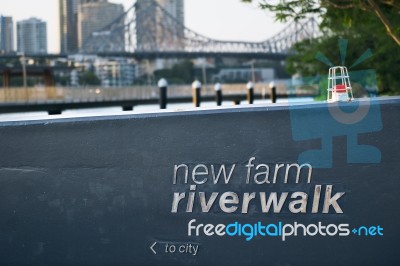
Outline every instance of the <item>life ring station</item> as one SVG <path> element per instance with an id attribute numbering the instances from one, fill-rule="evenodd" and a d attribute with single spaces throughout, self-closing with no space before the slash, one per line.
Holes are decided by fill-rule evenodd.
<path id="1" fill-rule="evenodd" d="M 354 100 L 351 85 L 347 68 L 344 66 L 337 66 L 329 68 L 328 81 L 328 87 L 327 102 L 348 102 Z"/>

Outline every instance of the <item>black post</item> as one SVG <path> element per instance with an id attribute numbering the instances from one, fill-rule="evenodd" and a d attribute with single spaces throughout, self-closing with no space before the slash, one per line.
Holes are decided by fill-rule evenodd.
<path id="1" fill-rule="evenodd" d="M 254 100 L 254 86 L 252 82 L 248 82 L 247 85 L 247 100 L 249 104 L 253 104 Z"/>
<path id="2" fill-rule="evenodd" d="M 234 99 L 233 101 L 234 105 L 240 105 L 241 101 L 240 99 Z"/>
<path id="3" fill-rule="evenodd" d="M 166 109 L 167 105 L 167 89 L 168 85 L 167 81 L 163 78 L 158 81 L 159 93 L 160 94 L 159 99 L 160 109 Z"/>
<path id="4" fill-rule="evenodd" d="M 131 105 L 124 105 L 126 106 L 122 106 L 122 110 L 125 111 L 133 111 L 133 106 Z"/>
<path id="5" fill-rule="evenodd" d="M 53 110 L 48 110 L 48 115 L 61 115 L 62 114 L 62 110 L 52 109 Z"/>
<path id="6" fill-rule="evenodd" d="M 192 98 L 193 96 L 193 102 L 195 106 L 196 107 L 200 107 L 201 99 L 201 86 L 202 84 L 197 80 L 195 80 L 192 84 L 193 93 Z"/>
<path id="7" fill-rule="evenodd" d="M 270 86 L 270 98 L 272 103 L 276 103 L 277 100 L 276 87 L 274 82 L 271 82 L 269 86 Z"/>
<path id="8" fill-rule="evenodd" d="M 217 106 L 221 106 L 222 104 L 222 87 L 220 83 L 216 83 L 214 89 L 215 87 L 216 99 Z"/>

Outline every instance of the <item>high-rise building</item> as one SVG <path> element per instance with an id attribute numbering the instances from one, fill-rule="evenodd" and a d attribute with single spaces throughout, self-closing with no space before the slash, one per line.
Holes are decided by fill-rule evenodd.
<path id="1" fill-rule="evenodd" d="M 162 7 L 177 20 L 180 24 L 184 25 L 184 0 L 156 0 L 157 3 Z"/>
<path id="2" fill-rule="evenodd" d="M 74 52 L 78 51 L 78 17 L 79 5 L 91 2 L 97 2 L 100 0 L 59 0 L 59 20 L 60 26 L 59 24 L 60 32 L 60 49 L 61 53 L 67 53 Z"/>
<path id="3" fill-rule="evenodd" d="M 31 53 L 47 53 L 47 26 L 46 22 L 36 18 L 32 18 L 17 22 L 17 48 L 18 52 Z"/>
<path id="4" fill-rule="evenodd" d="M 100 30 L 112 22 L 117 18 L 123 15 L 124 9 L 122 4 L 115 4 L 107 2 L 107 0 L 101 0 L 93 1 L 87 0 L 78 6 L 78 46 L 82 47 L 84 44 L 90 37 L 92 33 Z M 123 39 L 123 31 L 122 29 L 119 37 Z"/>
<path id="5" fill-rule="evenodd" d="M 137 48 L 140 50 L 161 50 L 182 49 L 184 45 L 184 0 L 137 0 L 136 11 L 136 28 Z"/>
<path id="6" fill-rule="evenodd" d="M 73 52 L 78 49 L 77 32 L 77 23 L 78 5 L 81 0 L 59 0 L 59 17 L 60 27 L 59 25 L 60 31 L 60 52 L 63 53 Z"/>
<path id="7" fill-rule="evenodd" d="M 0 16 L 0 53 L 6 53 L 10 52 L 14 50 L 14 40 L 13 21 L 12 17 L 10 17 Z"/>

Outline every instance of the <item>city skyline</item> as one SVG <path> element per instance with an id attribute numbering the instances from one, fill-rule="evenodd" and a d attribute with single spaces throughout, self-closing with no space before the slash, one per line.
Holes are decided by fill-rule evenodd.
<path id="1" fill-rule="evenodd" d="M 273 16 L 253 5 L 241 3 L 240 0 L 235 1 L 229 0 L 220 0 L 216 1 L 208 0 L 185 0 L 185 26 L 208 37 L 216 39 L 225 40 L 262 41 L 272 36 L 280 31 L 284 26 L 284 24 L 274 22 Z M 59 6 L 58 5 L 59 1 L 49 0 L 26 1 L 22 0 L 15 0 L 6 4 L 4 0 L 0 0 L 0 9 L 2 13 L 0 15 L 13 17 L 14 23 L 32 17 L 36 17 L 47 22 L 48 28 L 48 51 L 52 53 L 60 52 Z M 134 1 L 130 0 L 115 0 L 110 3 L 123 4 L 125 9 L 129 8 Z M 19 8 L 24 5 L 24 9 Z"/>

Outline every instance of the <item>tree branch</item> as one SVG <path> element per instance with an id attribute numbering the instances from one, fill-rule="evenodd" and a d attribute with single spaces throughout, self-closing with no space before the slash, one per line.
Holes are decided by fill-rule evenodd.
<path id="1" fill-rule="evenodd" d="M 346 2 L 349 4 L 341 4 L 335 3 L 329 0 L 326 0 L 327 4 L 335 8 L 340 9 L 345 9 L 358 8 L 365 11 L 372 11 L 366 7 L 368 6 L 363 5 L 361 2 L 361 0 L 359 4 L 350 3 L 352 4 L 348 3 L 353 1 L 343 1 L 341 2 Z"/>
<path id="2" fill-rule="evenodd" d="M 329 0 L 327 0 L 328 4 L 329 5 L 339 9 L 348 9 L 358 7 L 354 4 L 347 4 L 343 5 L 335 3 Z"/>
<path id="3" fill-rule="evenodd" d="M 379 7 L 374 0 L 368 0 L 368 2 L 373 9 L 376 14 L 381 21 L 384 25 L 389 36 L 400 46 L 400 37 L 395 34 L 394 31 L 394 30 L 390 22 L 386 17 L 382 11 Z"/>
<path id="4" fill-rule="evenodd" d="M 383 3 L 382 4 L 393 7 L 399 11 L 400 11 L 400 4 L 396 3 L 394 2 L 396 1 L 390 0 L 383 0 L 379 2 Z"/>

